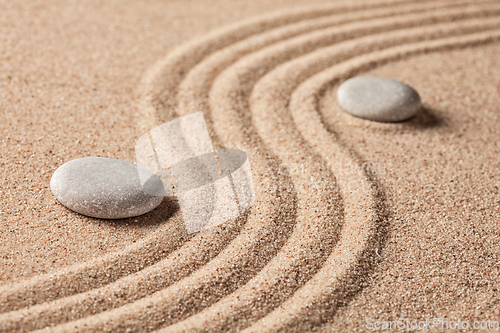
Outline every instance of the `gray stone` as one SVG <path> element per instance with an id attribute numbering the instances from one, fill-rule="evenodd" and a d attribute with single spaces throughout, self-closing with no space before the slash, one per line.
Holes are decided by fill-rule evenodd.
<path id="1" fill-rule="evenodd" d="M 343 82 L 337 90 L 337 98 L 340 105 L 347 112 L 355 116 L 370 120 L 382 122 L 397 122 L 406 120 L 412 117 L 417 113 L 421 106 L 421 101 L 417 92 L 411 87 L 401 82 L 392 79 L 373 77 L 356 77 Z"/>
<path id="2" fill-rule="evenodd" d="M 128 162 L 115 159 L 98 157 L 86 157 L 67 162 L 58 168 L 52 176 L 50 184 L 54 196 L 67 208 L 84 215 L 106 219 L 116 219 L 136 216 L 144 214 L 156 208 L 163 200 L 163 196 L 153 196 L 145 194 L 140 180 L 139 171 L 142 179 L 149 179 L 144 185 L 149 190 L 145 193 L 163 193 L 163 184 L 159 177 L 145 169 Z"/>

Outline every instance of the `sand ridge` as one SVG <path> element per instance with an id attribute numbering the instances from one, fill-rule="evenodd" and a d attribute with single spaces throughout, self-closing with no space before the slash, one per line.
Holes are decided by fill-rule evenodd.
<path id="1" fill-rule="evenodd" d="M 359 158 L 343 144 L 343 139 L 325 127 L 318 105 L 325 91 L 343 79 L 386 63 L 423 53 L 482 45 L 500 40 L 500 5 L 494 1 L 401 1 L 330 5 L 268 15 L 222 29 L 181 46 L 156 65 L 143 79 L 140 104 L 145 127 L 199 110 L 204 112 L 215 146 L 246 150 L 252 164 L 257 200 L 249 215 L 189 237 L 181 231 L 179 216 L 130 249 L 55 273 L 55 281 L 38 277 L 4 288 L 2 304 L 6 306 L 0 320 L 3 330 L 32 330 L 52 326 L 51 331 L 148 331 L 160 328 L 163 332 L 187 331 L 309 331 L 323 326 L 360 291 L 381 258 L 377 251 L 386 237 L 385 195 Z M 100 272 L 131 266 L 127 271 L 89 283 Z M 74 293 L 58 294 L 61 285 L 78 285 Z M 139 266 L 134 264 L 158 252 L 156 259 Z"/>

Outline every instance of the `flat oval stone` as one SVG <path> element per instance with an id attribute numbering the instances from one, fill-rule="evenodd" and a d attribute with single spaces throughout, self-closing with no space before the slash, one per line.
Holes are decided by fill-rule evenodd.
<path id="1" fill-rule="evenodd" d="M 416 115 L 421 106 L 421 99 L 417 92 L 411 87 L 401 82 L 391 79 L 365 76 L 352 78 L 342 83 L 337 90 L 337 98 L 340 105 L 344 110 L 353 115 L 365 119 L 382 122 L 397 122 L 406 120 Z"/>
<path id="2" fill-rule="evenodd" d="M 50 184 L 52 192 L 57 199 L 66 207 L 81 214 L 97 218 L 112 219 L 126 218 L 144 214 L 156 208 L 163 201 L 163 196 L 153 196 L 145 194 L 139 178 L 149 180 L 143 185 L 152 188 L 146 193 L 163 193 L 163 184 L 161 179 L 149 171 L 134 164 L 116 159 L 97 157 L 86 157 L 69 161 L 58 168 L 52 176 Z"/>

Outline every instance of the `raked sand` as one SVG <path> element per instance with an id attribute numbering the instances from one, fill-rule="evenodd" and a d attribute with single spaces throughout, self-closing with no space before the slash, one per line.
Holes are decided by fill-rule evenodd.
<path id="1" fill-rule="evenodd" d="M 374 321 L 443 319 L 449 321 L 500 321 L 500 192 L 500 135 L 500 5 L 499 1 L 447 0 L 419 1 L 372 0 L 362 1 L 210 1 L 17 2 L 5 1 L 0 4 L 0 255 L 0 332 L 46 329 L 56 332 L 205 332 L 238 331 L 253 332 L 366 331 Z M 134 162 L 134 143 L 149 128 L 196 111 L 203 111 L 215 147 L 243 149 L 251 161 L 256 197 L 252 210 L 237 219 L 196 234 L 187 234 L 176 202 L 166 200 L 155 210 L 141 217 L 119 220 L 99 220 L 72 213 L 57 202 L 48 188 L 51 174 L 66 161 L 85 156 L 106 156 Z M 388 124 L 355 118 L 342 110 L 336 101 L 336 89 L 342 81 L 356 75 L 382 76 L 403 81 L 419 91 L 424 107 L 413 120 Z"/>

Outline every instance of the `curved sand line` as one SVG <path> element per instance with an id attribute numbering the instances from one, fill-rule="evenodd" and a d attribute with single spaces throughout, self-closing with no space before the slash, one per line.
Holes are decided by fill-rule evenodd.
<path id="1" fill-rule="evenodd" d="M 43 302 L 48 302 L 60 298 L 94 289 L 110 283 L 122 277 L 136 272 L 159 261 L 176 248 L 179 241 L 182 237 L 187 237 L 178 213 L 165 225 L 154 234 L 120 251 L 79 264 L 68 267 L 62 270 L 37 276 L 28 280 L 11 285 L 0 286 L 0 313 L 16 310 Z M 135 259 L 144 258 L 140 261 Z"/>
<path id="2" fill-rule="evenodd" d="M 104 276 L 98 269 L 99 264 L 94 261 L 87 264 L 81 264 L 80 267 L 72 267 L 63 271 L 57 272 L 50 282 L 43 283 L 42 281 L 52 274 L 39 276 L 28 282 L 24 282 L 1 293 L 6 302 L 0 302 L 0 304 L 9 304 L 9 308 L 0 309 L 2 312 L 15 310 L 27 306 L 35 304 L 35 299 L 40 297 L 40 292 L 45 293 L 44 298 L 47 301 L 96 288 L 113 281 L 114 280 L 95 281 L 96 279 L 88 279 L 88 287 L 84 289 L 70 290 L 67 285 L 72 279 L 77 278 L 81 279 L 87 276 Z M 101 262 L 99 267 L 115 266 L 110 263 L 117 262 L 111 258 L 116 255 L 111 254 L 107 259 L 96 259 L 97 262 Z M 468 15 L 473 15 L 477 13 L 481 13 L 483 9 L 469 9 Z M 429 20 L 442 18 L 439 13 L 433 13 L 433 17 Z M 63 278 L 72 271 L 76 271 L 74 277 Z M 461 16 L 461 9 L 456 9 L 453 15 Z M 396 19 L 395 24 L 401 24 L 404 20 Z M 490 7 L 493 13 L 496 6 Z M 416 21 L 421 14 L 416 14 Z M 133 268 L 128 273 L 134 273 Z M 126 274 L 122 274 L 117 276 L 118 278 Z M 82 267 L 87 267 L 89 271 L 88 270 Z"/>
<path id="3" fill-rule="evenodd" d="M 286 281 L 285 274 L 275 269 L 276 277 L 268 273 L 273 270 L 270 262 L 271 269 L 266 268 L 255 278 L 245 286 L 229 296 L 223 299 L 216 305 L 201 312 L 197 315 L 177 325 L 168 327 L 165 331 L 204 331 L 208 328 L 215 329 L 220 326 L 227 328 L 230 322 L 232 331 L 241 329 L 239 321 L 243 321 L 249 317 L 255 319 L 269 307 L 273 304 L 270 297 L 263 297 L 270 294 L 276 285 L 263 282 L 267 279 L 274 281 Z M 278 105 L 272 103 L 260 107 L 259 115 L 262 119 L 256 118 L 253 122 L 258 122 L 257 129 L 260 129 L 261 136 L 265 137 L 266 133 L 272 133 L 282 127 L 281 135 L 271 146 L 282 153 L 277 154 L 282 158 L 285 165 L 289 169 L 297 166 L 297 160 L 293 162 L 293 156 L 300 151 L 300 139 L 296 135 L 295 144 L 289 143 L 284 138 L 293 133 L 293 126 L 281 127 L 280 123 L 287 121 L 280 116 L 280 122 L 273 121 L 271 117 L 266 118 L 265 114 L 280 109 L 279 97 L 283 92 L 284 87 L 280 86 L 271 89 L 272 83 L 290 82 L 283 78 L 272 77 L 264 88 L 259 90 L 257 85 L 253 94 L 267 95 L 268 101 L 278 101 Z M 460 23 L 444 24 L 424 28 L 410 29 L 397 32 L 397 36 L 404 36 L 406 42 L 415 40 L 419 38 L 436 38 L 449 34 L 458 33 L 488 28 L 488 19 L 483 25 L 480 21 L 476 20 L 469 24 L 465 24 L 465 28 L 461 29 Z M 256 55 L 242 63 L 240 70 L 246 74 L 255 73 L 259 66 L 267 66 L 266 57 L 272 58 L 270 50 L 264 50 L 261 55 Z M 228 75 L 219 78 L 221 91 L 219 98 L 230 95 L 227 90 L 238 91 L 237 83 L 232 82 L 245 81 L 246 85 L 250 79 L 232 78 Z M 308 72 L 309 64 L 295 64 L 291 70 L 301 68 Z M 226 112 L 237 107 L 237 102 L 234 101 L 227 106 Z M 300 254 L 293 255 L 293 250 L 287 250 L 287 255 L 292 257 L 301 258 Z M 392 41 L 392 34 L 381 34 L 385 40 Z M 280 268 L 287 267 L 287 260 L 280 259 Z M 286 295 L 287 286 L 282 286 L 279 293 Z M 335 49 L 346 50 L 343 42 Z M 327 52 L 325 58 L 337 59 Z M 288 105 L 288 100 L 283 100 L 281 107 Z M 360 170 L 351 170 L 351 174 L 359 174 Z M 348 42 L 350 44 L 359 44 L 358 40 Z M 498 26 L 499 20 L 495 19 L 493 25 Z M 240 91 L 236 96 L 240 97 L 245 95 Z M 299 158 L 305 158 L 303 154 L 298 154 Z M 259 306 L 259 300 L 266 303 Z M 412 29 L 418 33 L 411 35 Z M 251 312 L 249 306 L 256 307 Z M 380 42 L 376 37 L 374 44 Z M 255 292 L 257 285 L 260 292 Z M 312 214 L 306 210 L 305 215 Z M 396 39 L 392 44 L 400 42 Z M 293 243 L 293 235 L 289 241 Z M 363 39 L 374 38 L 370 36 Z M 262 129 L 267 127 L 267 132 Z M 236 316 L 241 312 L 241 317 Z M 276 47 L 279 53 L 280 47 Z M 293 269 L 287 268 L 293 273 Z M 280 303 L 277 299 L 274 303 Z M 325 51 L 321 50 L 322 56 Z M 296 82 L 292 78 L 291 82 Z M 314 202 L 314 197 L 310 200 Z M 273 264 L 277 265 L 273 259 Z M 296 228 L 300 227 L 299 223 Z"/>
<path id="4" fill-rule="evenodd" d="M 359 5 L 347 4 L 324 5 L 314 8 L 290 10 L 270 14 L 263 17 L 253 18 L 232 25 L 213 32 L 189 43 L 175 50 L 147 74 L 143 80 L 141 90 L 143 95 L 140 104 L 145 113 L 144 120 L 156 120 L 156 109 L 152 107 L 160 94 L 163 100 L 173 103 L 177 86 L 183 76 L 183 72 L 191 66 L 185 56 L 195 54 L 202 58 L 206 53 L 222 47 L 221 40 L 230 43 L 264 30 L 288 23 L 348 10 L 359 10 L 367 8 L 389 6 L 398 1 L 376 1 L 372 3 Z M 113 281 L 124 275 L 119 272 L 103 272 L 98 268 L 122 266 L 123 262 L 115 257 L 128 254 L 125 250 L 84 263 L 73 266 L 59 271 L 46 274 L 12 285 L 0 287 L 0 307 L 0 312 L 12 311 L 24 307 L 37 304 L 37 298 L 48 301 L 88 290 Z M 118 276 L 114 279 L 96 283 L 95 279 L 88 281 L 88 288 L 75 288 L 70 291 L 66 284 L 74 279 L 85 280 L 86 275 L 99 276 L 108 274 Z M 165 76 L 178 79 L 167 83 L 175 83 L 172 87 L 156 81 L 157 77 L 161 80 Z M 144 264 L 148 262 L 148 258 L 154 259 L 154 256 L 147 251 L 137 257 L 147 258 Z M 143 246 L 143 242 L 132 245 L 130 250 L 134 251 Z M 127 267 L 125 273 L 130 274 L 141 268 Z M 145 121 L 149 125 L 154 126 L 154 121 Z M 162 92 L 173 93 L 166 97 Z M 166 232 L 161 235 L 176 234 L 171 232 Z"/>
<path id="5" fill-rule="evenodd" d="M 233 304 L 236 299 L 244 302 L 250 300 L 249 296 L 255 295 L 255 290 L 264 290 L 273 289 L 278 285 L 282 285 L 284 290 L 289 288 L 291 292 L 302 284 L 319 268 L 335 241 L 335 231 L 340 225 L 341 218 L 333 205 L 337 197 L 332 193 L 336 192 L 333 178 L 325 172 L 321 172 L 319 163 L 311 159 L 310 163 L 314 163 L 308 171 L 312 171 L 317 180 L 311 180 L 311 175 L 303 173 L 305 170 L 296 170 L 291 174 L 299 199 L 298 203 L 299 211 L 293 233 L 284 246 L 260 272 L 256 277 L 232 294 L 223 300 L 225 304 Z M 245 132 L 257 135 L 252 127 L 244 105 L 239 104 L 239 100 L 245 100 L 250 91 L 245 92 L 238 84 L 237 78 L 232 78 L 231 73 L 217 78 L 212 88 L 210 96 L 212 111 L 216 116 L 216 126 L 223 130 L 227 140 L 231 140 L 234 145 L 246 139 L 239 134 Z M 286 293 L 264 296 L 261 303 L 270 304 L 281 302 L 287 297 Z M 303 200 L 304 193 L 314 187 L 318 190 L 318 196 L 307 202 Z M 187 327 L 181 326 L 166 327 L 166 331 L 191 330 L 196 330 L 195 326 Z M 285 167 L 290 171 L 289 164 L 281 159 Z M 233 313 L 237 319 L 238 309 L 234 308 Z M 236 323 L 232 322 L 232 329 L 237 329 Z M 308 267 L 304 269 L 303 263 L 308 262 Z M 261 141 L 257 136 L 253 142 Z M 260 150 L 266 150 L 263 145 Z M 313 220 L 309 219 L 310 216 L 314 216 Z M 228 134 L 227 127 L 231 128 Z M 280 159 L 284 156 L 279 154 Z"/>
<path id="6" fill-rule="evenodd" d="M 240 51 L 255 48 L 254 42 L 257 38 L 252 38 L 247 43 L 241 42 L 236 46 L 237 50 L 233 52 L 226 49 L 209 57 L 210 61 L 200 63 L 188 76 L 183 85 L 184 90 L 188 92 L 187 98 L 181 95 L 180 104 L 183 105 L 183 101 L 182 98 L 186 98 L 187 102 L 186 105 L 192 104 L 196 106 L 206 104 L 204 97 L 206 94 L 207 87 L 213 74 L 217 72 L 217 68 L 223 67 L 223 63 L 231 62 L 234 58 L 238 58 Z M 288 270 L 288 275 L 292 274 L 296 274 L 295 269 L 297 268 L 292 267 L 293 260 L 287 260 L 280 259 L 272 261 L 280 263 L 279 267 Z M 239 303 L 248 301 L 248 297 L 244 298 L 244 294 L 250 294 L 247 290 L 252 290 L 253 287 L 249 284 L 244 287 L 245 291 L 239 291 L 232 294 L 230 298 L 234 301 L 235 297 L 240 299 Z M 225 308 L 232 307 L 227 304 L 234 304 L 225 298 L 221 301 L 226 305 Z M 290 277 L 277 276 L 280 274 L 275 274 L 277 278 L 273 281 L 285 280 Z M 207 313 L 204 311 L 195 317 L 205 318 L 207 317 Z M 259 278 L 272 276 L 272 274 L 267 274 L 265 272 L 259 274 Z M 258 278 L 251 281 L 254 284 L 261 284 L 260 288 L 263 288 L 262 283 L 258 282 Z M 273 266 L 279 266 L 275 264 L 268 267 L 266 265 L 266 270 L 275 270 Z M 236 308 L 233 306 L 230 311 L 233 319 Z M 286 248 L 285 252 L 290 256 L 294 252 Z M 276 300 L 272 302 L 268 299 L 265 301 L 269 304 L 273 304 L 280 301 Z M 211 312 L 220 312 L 220 307 L 215 307 Z M 177 329 L 177 325 L 176 327 L 169 327 L 168 330 L 171 331 Z M 258 40 L 262 41 L 267 35 L 262 35 Z M 297 255 L 296 261 L 300 261 L 301 256 Z M 309 256 L 313 257 L 317 254 L 311 252 Z M 179 324 L 179 329 L 184 329 L 186 328 Z M 221 95 L 226 95 L 226 91 L 222 91 Z M 257 313 L 253 312 L 251 316 L 255 317 Z M 300 278 L 302 279 L 307 278 L 307 274 Z M 221 79 L 222 83 L 228 80 L 227 79 Z M 287 297 L 284 291 L 281 296 Z M 235 322 L 231 321 L 234 329 Z M 194 329 L 193 325 L 188 328 L 190 329 Z M 233 84 L 228 86 L 233 89 Z M 219 56 L 222 53 L 227 56 Z M 300 244 L 305 246 L 307 242 Z M 269 285 L 266 289 L 272 289 Z M 240 93 L 238 98 L 242 97 Z M 266 311 L 262 309 L 263 314 Z M 288 263 L 290 267 L 286 267 Z M 299 236 L 302 233 L 298 232 Z M 233 109 L 231 106 L 229 109 Z M 192 88 L 194 86 L 197 88 Z"/>
<path id="7" fill-rule="evenodd" d="M 295 120 L 296 125 L 307 140 L 335 167 L 343 167 L 337 162 L 338 156 L 324 151 L 324 147 L 342 149 L 323 126 L 317 108 L 318 99 L 326 85 L 331 84 L 362 70 L 373 67 L 384 62 L 425 52 L 438 51 L 492 42 L 500 40 L 500 30 L 490 31 L 432 41 L 428 41 L 399 46 L 354 58 L 317 75 L 306 81 L 299 87 L 293 95 L 290 107 Z M 349 279 L 355 279 L 354 272 L 359 264 L 358 262 L 369 249 L 363 248 L 359 240 L 366 236 L 351 229 L 352 234 L 343 231 L 342 238 L 338 247 L 318 274 L 303 287 L 295 295 L 276 310 L 247 329 L 246 332 L 260 332 L 307 331 L 319 325 L 332 316 L 331 311 L 319 311 L 319 308 L 325 309 L 331 307 L 335 308 L 335 304 L 341 302 L 345 291 L 343 287 Z"/>
<path id="8" fill-rule="evenodd" d="M 423 12 L 432 9 L 452 8 L 470 4 L 470 0 L 458 1 L 451 4 L 447 1 L 440 1 L 422 2 L 417 4 L 409 3 L 394 4 L 391 8 L 381 8 L 336 14 L 318 18 L 306 20 L 272 29 L 249 37 L 213 53 L 204 59 L 188 72 L 187 76 L 180 84 L 177 98 L 178 102 L 178 108 L 184 114 L 208 109 L 208 90 L 212 82 L 221 70 L 243 56 L 277 42 L 302 34 L 316 30 L 347 23 L 362 20 L 378 18 L 403 14 Z"/>
<path id="9" fill-rule="evenodd" d="M 52 331 L 56 332 L 75 331 L 95 331 L 104 328 L 114 331 L 124 331 L 132 327 L 137 331 L 149 330 L 166 323 L 181 319 L 200 306 L 199 300 L 203 299 L 208 305 L 212 296 L 214 302 L 221 297 L 221 293 L 234 291 L 237 287 L 251 276 L 262 266 L 261 257 L 272 257 L 286 238 L 287 232 L 278 233 L 293 226 L 293 216 L 288 216 L 293 209 L 294 201 L 283 204 L 285 212 L 277 217 L 273 205 L 263 206 L 254 219 L 247 222 L 240 236 L 236 239 L 215 258 L 206 265 L 192 274 L 173 285 L 154 294 L 116 309 L 54 327 Z M 256 186 L 256 194 L 263 196 L 262 191 L 284 195 L 288 189 L 282 187 L 285 183 L 278 184 L 273 178 L 274 174 L 268 174 L 268 168 L 260 170 L 257 159 L 257 165 L 252 161 L 253 170 L 257 170 L 263 178 L 253 176 L 261 186 Z M 262 241 L 274 239 L 274 247 L 261 247 Z M 255 256 L 248 255 L 248 251 L 241 250 L 245 248 L 255 249 Z M 234 268 L 235 264 L 239 264 L 240 270 Z M 144 316 L 148 317 L 149 323 L 143 320 Z M 226 284 L 232 287 L 220 289 Z M 261 219 L 267 222 L 262 223 Z"/>
<path id="10" fill-rule="evenodd" d="M 126 276 L 100 288 L 93 289 L 87 292 L 59 299 L 16 311 L 10 312 L 0 315 L 0 332 L 9 332 L 17 329 L 25 331 L 38 329 L 53 325 L 71 321 L 111 309 L 119 307 L 147 296 L 165 288 L 182 279 L 210 260 L 228 244 L 239 232 L 246 216 L 242 216 L 236 224 L 231 222 L 226 223 L 224 227 L 218 226 L 206 230 L 198 234 L 178 249 L 173 252 L 166 258 L 136 273 Z"/>
<path id="11" fill-rule="evenodd" d="M 196 324 L 181 323 L 173 327 L 168 328 L 169 331 L 182 330 L 194 330 L 200 326 L 205 328 L 211 313 L 216 313 L 219 319 L 224 316 L 220 314 L 224 311 L 230 321 L 233 329 L 237 329 L 236 324 L 235 313 L 237 310 L 234 300 L 236 298 L 240 299 L 239 303 L 247 305 L 251 303 L 248 297 L 244 297 L 245 291 L 238 291 L 231 295 L 229 300 L 226 298 L 220 301 L 219 304 L 225 304 L 216 307 L 210 308 L 196 316 L 200 320 L 192 319 L 190 317 L 190 321 L 196 321 Z M 240 90 L 237 94 L 232 93 L 236 90 L 238 92 L 238 84 L 227 84 L 239 80 L 228 77 L 223 77 L 219 79 L 222 82 L 221 87 L 227 87 L 225 89 L 221 88 L 220 98 L 224 98 L 224 96 L 236 95 L 240 100 L 245 94 Z M 254 293 L 254 301 L 264 294 L 266 294 L 266 289 L 262 286 L 263 282 L 261 282 L 259 288 L 264 291 L 261 293 Z M 228 102 L 226 108 L 226 112 L 230 112 L 230 110 L 237 108 L 237 102 Z M 267 65 L 262 61 L 256 61 L 255 64 L 256 67 L 246 71 L 248 72 L 257 71 L 258 67 Z M 244 289 L 250 290 L 255 289 L 251 284 L 254 280 L 243 288 Z M 203 93 L 195 90 L 193 94 L 194 96 L 203 95 Z M 205 82 L 206 78 L 201 74 L 200 82 Z M 255 310 L 252 313 L 252 317 L 258 316 Z M 286 267 L 285 263 L 281 263 L 281 267 Z M 209 73 L 215 70 L 208 70 L 205 72 Z M 192 75 L 192 77 L 200 77 L 199 75 Z M 196 74 L 198 74 L 203 71 L 197 71 Z M 262 277 L 267 275 L 263 272 Z M 194 100 L 198 103 L 198 98 Z M 262 308 L 257 307 L 258 309 L 262 310 Z M 269 303 L 269 299 L 265 300 Z M 215 325 L 210 325 L 208 326 L 212 327 Z M 247 86 L 250 83 L 246 82 Z M 271 289 L 269 285 L 267 287 Z"/>
<path id="12" fill-rule="evenodd" d="M 146 128 L 151 128 L 165 120 L 173 118 L 177 108 L 177 89 L 186 72 L 209 54 L 250 36 L 280 26 L 304 20 L 351 11 L 390 6 L 396 3 L 409 2 L 413 0 L 387 0 L 383 1 L 371 1 L 363 4 L 341 3 L 343 4 L 322 5 L 277 12 L 233 24 L 197 38 L 177 48 L 166 57 L 160 61 L 145 75 L 141 85 L 141 94 L 140 109 L 144 116 L 142 126 Z M 162 109 L 160 120 L 158 109 Z"/>
<path id="13" fill-rule="evenodd" d="M 93 261 L 73 267 L 55 273 L 40 276 L 12 287 L 1 295 L 7 300 L 0 304 L 10 304 L 2 311 L 12 311 L 30 305 L 36 304 L 36 296 L 40 299 L 40 292 L 44 292 L 43 299 L 48 301 L 88 290 L 110 282 L 109 280 L 98 284 L 89 282 L 89 288 L 74 289 L 64 294 L 65 284 L 76 279 L 85 279 L 86 275 L 100 276 L 98 267 L 116 267 L 122 263 L 114 258 L 122 253 L 115 253 L 103 258 L 99 258 Z M 265 29 L 301 19 L 325 15 L 331 12 L 342 11 L 349 9 L 355 10 L 379 6 L 391 5 L 394 1 L 384 1 L 366 5 L 344 5 L 322 6 L 304 11 L 298 10 L 268 15 L 263 18 L 251 19 L 220 30 L 202 38 L 200 42 L 194 41 L 170 55 L 159 67 L 164 71 L 170 69 L 182 71 L 182 66 L 177 65 L 176 60 L 180 60 L 185 65 L 184 53 L 199 52 L 202 48 L 220 47 L 220 38 L 228 40 L 241 38 L 254 33 L 256 29 Z M 156 77 L 164 77 L 154 74 L 145 77 L 143 90 L 146 94 L 141 101 L 146 110 L 151 110 L 152 86 L 151 82 Z M 138 257 L 153 258 L 149 253 L 144 253 Z M 44 284 L 44 278 L 51 276 L 51 281 Z M 130 274 L 134 272 L 129 265 L 126 272 Z M 134 248 L 141 247 L 138 243 Z M 170 231 L 164 234 L 172 234 Z M 120 274 L 117 278 L 124 275 Z"/>

